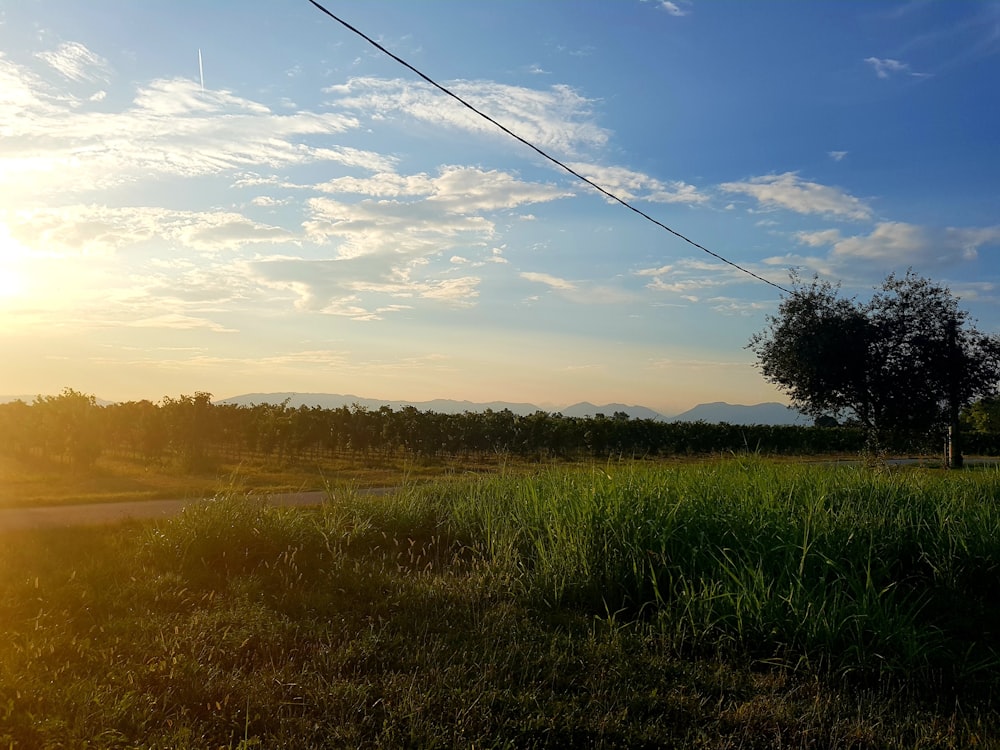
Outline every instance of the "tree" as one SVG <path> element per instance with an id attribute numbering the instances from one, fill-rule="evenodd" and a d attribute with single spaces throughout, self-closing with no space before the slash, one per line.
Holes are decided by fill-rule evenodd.
<path id="1" fill-rule="evenodd" d="M 162 410 L 172 446 L 186 469 L 200 471 L 211 467 L 212 462 L 207 454 L 216 437 L 215 432 L 214 408 L 211 393 L 198 391 L 193 395 L 181 395 L 177 400 L 166 396 L 162 401 Z"/>
<path id="2" fill-rule="evenodd" d="M 963 413 L 964 420 L 974 431 L 984 433 L 1000 433 L 1000 398 L 991 397 L 980 400 L 973 404 Z"/>
<path id="3" fill-rule="evenodd" d="M 777 315 L 768 318 L 768 328 L 752 337 L 747 347 L 755 353 L 761 374 L 787 393 L 797 408 L 815 418 L 829 416 L 854 418 L 865 429 L 869 451 L 879 452 L 892 435 L 953 435 L 956 465 L 962 463 L 957 441 L 959 410 L 973 401 L 996 394 L 1000 385 L 1000 337 L 979 332 L 950 290 L 909 271 L 904 277 L 889 276 L 867 304 L 839 297 L 839 287 L 814 278 L 808 285 L 792 274 L 793 292 L 781 302 Z"/>
<path id="4" fill-rule="evenodd" d="M 95 463 L 101 452 L 102 446 L 101 425 L 99 414 L 101 407 L 97 406 L 95 397 L 77 391 L 71 388 L 64 388 L 59 396 L 39 396 L 35 401 L 33 407 L 41 411 L 49 439 L 48 446 L 49 451 L 60 457 L 66 455 L 74 467 L 90 467 Z"/>

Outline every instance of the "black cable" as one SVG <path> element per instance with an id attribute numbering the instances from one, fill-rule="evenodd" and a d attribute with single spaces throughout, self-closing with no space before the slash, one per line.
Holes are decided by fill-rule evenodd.
<path id="1" fill-rule="evenodd" d="M 425 74 L 406 61 L 399 57 L 365 34 L 330 11 L 315 0 L 308 0 L 312 5 L 325 14 L 439 90 L 451 97 L 513 138 L 532 149 L 541 156 L 592 187 L 610 199 L 620 204 L 692 246 L 754 278 L 788 294 L 793 292 L 763 277 L 712 251 L 675 230 L 602 187 L 515 133 Z"/>

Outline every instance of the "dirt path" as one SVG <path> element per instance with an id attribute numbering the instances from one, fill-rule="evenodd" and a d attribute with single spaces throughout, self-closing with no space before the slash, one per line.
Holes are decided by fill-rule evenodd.
<path id="1" fill-rule="evenodd" d="M 189 499 L 179 500 L 152 500 L 128 502 L 54 506 L 8 509 L 0 510 L 0 533 L 8 531 L 62 527 L 117 524 L 130 520 L 145 520 L 169 517 L 177 514 L 184 506 L 197 501 Z M 268 503 L 277 506 L 314 506 L 320 504 L 327 495 L 323 490 L 310 492 L 284 493 L 262 495 Z M 373 494 L 385 494 L 389 489 L 378 488 L 360 491 Z"/>

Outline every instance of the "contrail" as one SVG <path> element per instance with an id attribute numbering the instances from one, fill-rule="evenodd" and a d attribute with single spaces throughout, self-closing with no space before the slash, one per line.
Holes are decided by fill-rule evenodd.
<path id="1" fill-rule="evenodd" d="M 199 70 L 201 86 L 202 92 L 204 92 L 204 77 L 202 59 L 202 53 L 200 47 L 198 51 Z"/>

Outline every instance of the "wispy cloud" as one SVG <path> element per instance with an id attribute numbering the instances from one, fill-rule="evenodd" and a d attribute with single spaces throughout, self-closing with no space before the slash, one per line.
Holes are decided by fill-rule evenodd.
<path id="1" fill-rule="evenodd" d="M 680 181 L 665 182 L 645 174 L 622 167 L 601 165 L 578 162 L 572 162 L 566 165 L 624 200 L 644 200 L 652 202 L 697 204 L 706 202 L 709 198 L 694 186 Z"/>
<path id="2" fill-rule="evenodd" d="M 688 14 L 688 11 L 682 8 L 676 3 L 669 0 L 660 0 L 659 7 L 671 15 L 679 17 L 682 17 Z"/>
<path id="3" fill-rule="evenodd" d="M 129 327 L 150 328 L 161 328 L 187 330 L 196 329 L 206 329 L 213 332 L 222 333 L 238 333 L 237 329 L 229 328 L 209 319 L 195 317 L 173 313 L 169 313 L 127 322 L 123 324 Z"/>
<path id="4" fill-rule="evenodd" d="M 299 112 L 277 115 L 260 103 L 223 91 L 204 91 L 191 79 L 156 80 L 138 89 L 132 106 L 117 112 L 89 111 L 70 95 L 49 89 L 19 67 L 0 57 L 0 133 L 0 189 L 14 189 L 19 198 L 107 189 L 132 182 L 170 176 L 189 178 L 254 167 L 273 168 L 321 162 L 339 162 L 350 166 L 391 167 L 392 161 L 354 150 L 305 144 L 305 137 L 343 132 L 357 126 L 357 120 L 344 114 Z"/>
<path id="5" fill-rule="evenodd" d="M 501 84 L 490 81 L 459 81 L 447 83 L 450 90 L 522 137 L 541 147 L 571 154 L 605 145 L 610 134 L 593 122 L 592 102 L 567 85 L 556 85 L 543 90 Z M 421 121 L 472 132 L 507 137 L 495 126 L 428 84 L 395 79 L 355 78 L 324 91 L 332 96 L 330 104 L 367 117 L 384 117 L 393 113 L 402 113 Z"/>
<path id="6" fill-rule="evenodd" d="M 572 196 L 572 192 L 548 184 L 524 182 L 508 173 L 496 170 L 487 171 L 471 167 L 443 166 L 435 177 L 422 173 L 409 175 L 381 172 L 370 177 L 347 177 L 339 178 L 314 186 L 319 190 L 330 193 L 357 194 L 383 198 L 421 198 L 432 202 L 447 212 L 466 214 L 515 208 L 522 205 L 541 203 Z"/>
<path id="7" fill-rule="evenodd" d="M 672 16 L 681 17 L 688 15 L 691 12 L 684 6 L 689 6 L 692 0 L 656 0 L 656 7 Z M 642 2 L 647 2 L 650 0 L 642 0 Z"/>
<path id="8" fill-rule="evenodd" d="M 1000 54 L 1000 3 L 992 2 L 954 4 L 949 10 L 960 9 L 949 22 L 941 23 L 937 18 L 932 26 L 928 24 L 929 29 L 912 38 L 900 48 L 901 52 L 919 52 L 923 57 L 934 61 L 935 71 L 939 74 L 977 60 Z M 924 0 L 899 8 L 914 14 L 943 6 L 931 0 Z"/>
<path id="9" fill-rule="evenodd" d="M 833 229 L 796 233 L 795 238 L 801 244 L 813 247 L 820 247 L 834 244 L 841 239 L 841 234 L 839 230 Z"/>
<path id="10" fill-rule="evenodd" d="M 230 212 L 207 211 L 203 212 L 178 211 L 154 207 L 113 207 L 89 204 L 0 212 L 0 220 L 7 226 L 11 237 L 38 255 L 51 257 L 111 255 L 122 248 L 139 246 L 147 243 L 174 244 L 205 251 L 232 250 L 255 243 L 280 244 L 298 239 L 283 228 L 256 222 L 241 214 Z"/>
<path id="11" fill-rule="evenodd" d="M 91 51 L 83 44 L 76 42 L 67 42 L 62 44 L 54 50 L 37 53 L 37 57 L 68 79 L 76 81 L 107 82 L 111 75 L 111 67 L 107 60 Z"/>
<path id="12" fill-rule="evenodd" d="M 688 303 L 702 302 L 706 293 L 746 281 L 745 275 L 733 268 L 689 258 L 665 265 L 637 270 L 632 273 L 636 276 L 650 278 L 645 287 L 651 291 L 678 298 Z"/>
<path id="13" fill-rule="evenodd" d="M 282 258 L 248 262 L 247 271 L 255 282 L 290 297 L 297 310 L 351 318 L 358 321 L 380 320 L 388 315 L 412 308 L 419 299 L 456 308 L 472 307 L 479 294 L 480 277 L 470 275 L 449 278 L 437 267 L 422 259 L 402 261 L 389 253 L 333 259 Z"/>
<path id="14" fill-rule="evenodd" d="M 840 162 L 847 156 L 849 152 L 840 150 L 828 151 L 828 155 L 833 161 Z"/>
<path id="15" fill-rule="evenodd" d="M 577 284 L 571 281 L 554 276 L 549 274 L 537 272 L 523 272 L 519 275 L 526 280 L 536 283 L 540 283 L 548 286 L 553 289 L 563 291 L 575 291 L 577 288 Z"/>
<path id="16" fill-rule="evenodd" d="M 749 301 L 731 297 L 713 297 L 706 300 L 712 310 L 722 315 L 733 316 L 748 317 L 757 314 L 761 311 L 770 309 L 774 306 L 772 302 Z"/>
<path id="17" fill-rule="evenodd" d="M 935 228 L 901 222 L 880 222 L 870 233 L 844 237 L 837 229 L 797 234 L 798 241 L 811 247 L 830 247 L 830 261 L 842 263 L 869 262 L 884 266 L 919 265 L 942 266 L 973 260 L 977 257 L 980 248 L 1000 246 L 1000 225 L 976 228 Z"/>
<path id="18" fill-rule="evenodd" d="M 303 225 L 310 240 L 319 243 L 324 243 L 331 239 L 340 239 L 336 256 L 346 258 L 385 253 L 396 255 L 419 256 L 438 253 L 460 247 L 482 245 L 494 235 L 494 223 L 482 216 L 449 214 L 436 209 L 426 201 L 412 202 L 363 200 L 355 203 L 346 203 L 327 198 L 312 198 L 306 203 L 311 216 Z"/>
<path id="19" fill-rule="evenodd" d="M 586 281 L 572 281 L 549 274 L 538 272 L 521 272 L 520 277 L 533 283 L 539 283 L 547 286 L 562 297 L 578 304 L 614 304 L 632 300 L 635 296 L 623 289 L 612 286 L 596 284 Z"/>
<path id="20" fill-rule="evenodd" d="M 887 58 L 869 57 L 863 61 L 872 66 L 877 76 L 882 79 L 887 79 L 896 74 L 904 74 L 913 77 L 922 78 L 931 76 L 926 73 L 920 73 L 912 71 L 910 65 L 895 59 Z"/>
<path id="21" fill-rule="evenodd" d="M 730 182 L 721 184 L 720 188 L 725 192 L 746 194 L 756 199 L 763 207 L 787 209 L 802 214 L 817 214 L 855 220 L 869 219 L 872 215 L 872 209 L 859 199 L 837 188 L 805 180 L 799 177 L 797 172 L 788 172 L 781 174 L 755 177 L 743 182 Z"/>

